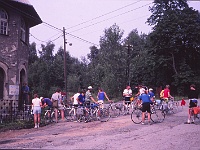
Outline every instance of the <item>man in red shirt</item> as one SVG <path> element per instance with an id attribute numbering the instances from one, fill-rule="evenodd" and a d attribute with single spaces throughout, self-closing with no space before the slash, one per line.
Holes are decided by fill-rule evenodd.
<path id="1" fill-rule="evenodd" d="M 170 91 L 169 87 L 171 86 L 167 85 L 166 86 L 163 93 L 163 98 L 165 102 L 168 102 L 168 99 L 173 97 L 170 95 Z"/>

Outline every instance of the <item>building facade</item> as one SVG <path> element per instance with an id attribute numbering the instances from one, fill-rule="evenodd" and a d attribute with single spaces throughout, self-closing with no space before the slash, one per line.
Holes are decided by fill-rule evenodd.
<path id="1" fill-rule="evenodd" d="M 29 43 L 29 34 L 30 28 L 39 24 L 43 22 L 42 21 L 32 5 L 30 4 L 28 0 L 0 0 L 0 100 L 5 104 L 6 100 L 7 101 L 13 100 L 12 101 L 16 108 L 21 105 L 21 88 L 23 83 L 27 82 L 28 77 L 27 75 L 28 65 Z M 2 107 L 0 103 L 1 109 Z"/>

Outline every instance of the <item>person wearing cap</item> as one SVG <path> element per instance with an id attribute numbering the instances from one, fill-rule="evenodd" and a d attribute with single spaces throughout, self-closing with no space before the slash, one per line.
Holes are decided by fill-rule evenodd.
<path id="1" fill-rule="evenodd" d="M 94 101 L 92 102 L 97 103 L 97 101 L 92 97 L 91 90 L 93 89 L 92 86 L 89 86 L 87 92 L 85 94 L 85 103 L 86 107 L 88 107 L 89 109 L 91 101 Z"/>
<path id="2" fill-rule="evenodd" d="M 153 89 L 151 88 L 149 88 L 149 92 L 148 95 L 149 95 L 152 102 L 154 102 L 155 98 L 155 94 L 153 93 Z"/>

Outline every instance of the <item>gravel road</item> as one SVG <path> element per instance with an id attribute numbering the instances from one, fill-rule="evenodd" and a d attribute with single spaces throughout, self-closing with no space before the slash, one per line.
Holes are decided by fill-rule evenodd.
<path id="1" fill-rule="evenodd" d="M 171 150 L 169 149 L 178 150 L 200 150 L 200 144 L 199 140 L 200 134 L 200 120 L 198 120 L 193 124 L 184 124 L 187 119 L 187 106 L 179 107 L 179 111 L 175 114 L 167 116 L 164 121 L 165 122 L 148 125 L 134 124 L 131 120 L 130 115 L 122 116 L 117 117 L 119 118 L 112 118 L 107 122 L 100 122 L 98 121 L 86 123 L 66 122 L 60 122 L 56 124 L 52 124 L 38 129 L 26 129 L 2 132 L 0 134 L 0 149 L 71 149 L 69 150 L 78 149 L 93 149 L 124 150 L 130 150 L 128 149 L 137 150 Z"/>

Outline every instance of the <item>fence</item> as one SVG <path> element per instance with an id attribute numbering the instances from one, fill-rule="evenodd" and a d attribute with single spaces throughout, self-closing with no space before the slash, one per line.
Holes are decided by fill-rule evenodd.
<path id="1" fill-rule="evenodd" d="M 29 120 L 30 118 L 30 107 L 32 106 L 28 105 L 23 105 L 25 106 L 21 109 L 23 110 L 19 110 L 18 105 L 18 100 L 0 100 L 0 123 L 7 122 L 12 122 L 16 120 Z"/>

